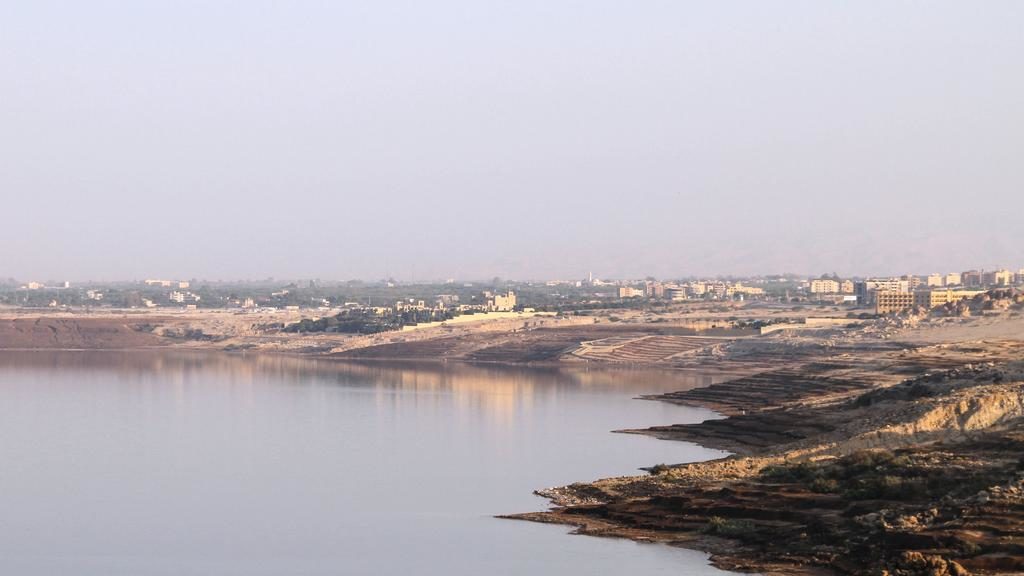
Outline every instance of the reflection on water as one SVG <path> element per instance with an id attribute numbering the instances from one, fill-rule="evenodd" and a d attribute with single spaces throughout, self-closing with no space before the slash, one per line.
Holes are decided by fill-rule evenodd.
<path id="1" fill-rule="evenodd" d="M 491 519 L 492 514 L 539 509 L 545 503 L 530 495 L 533 488 L 634 472 L 638 466 L 711 458 L 721 454 L 686 444 L 608 433 L 610 429 L 702 420 L 711 413 L 630 398 L 713 382 L 713 376 L 639 371 L 524 369 L 461 365 L 355 364 L 311 359 L 159 351 L 161 352 L 0 352 L 0 536 L 0 573 L 43 574 L 404 574 L 408 572 L 458 574 L 589 574 L 623 571 L 638 574 L 712 573 L 702 555 L 682 550 L 559 535 L 559 528 Z"/>

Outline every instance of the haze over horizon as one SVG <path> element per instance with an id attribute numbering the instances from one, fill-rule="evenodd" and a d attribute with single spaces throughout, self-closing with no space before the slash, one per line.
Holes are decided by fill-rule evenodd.
<path id="1" fill-rule="evenodd" d="M 809 1 L 787 3 L 784 9 L 756 2 L 436 2 L 98 2 L 41 1 L 0 4 L 0 185 L 4 218 L 0 231 L 0 276 L 23 279 L 244 278 L 552 278 L 733 275 L 778 273 L 903 274 L 1024 266 L 1024 147 L 1022 2 L 862 2 L 842 7 Z"/>

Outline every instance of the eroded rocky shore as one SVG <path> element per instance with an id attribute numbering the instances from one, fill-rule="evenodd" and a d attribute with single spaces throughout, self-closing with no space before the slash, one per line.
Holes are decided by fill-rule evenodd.
<path id="1" fill-rule="evenodd" d="M 778 367 L 710 386 L 650 399 L 713 408 L 727 417 L 698 424 L 624 431 L 693 442 L 734 452 L 733 457 L 702 463 L 652 466 L 648 475 L 609 479 L 537 491 L 552 501 L 554 509 L 515 518 L 572 525 L 581 533 L 662 542 L 710 551 L 716 567 L 769 574 L 843 573 L 848 574 L 923 574 L 1016 573 L 1024 567 L 1024 342 L 1002 339 L 930 344 L 847 340 L 825 348 L 808 344 L 804 354 L 778 355 Z"/>

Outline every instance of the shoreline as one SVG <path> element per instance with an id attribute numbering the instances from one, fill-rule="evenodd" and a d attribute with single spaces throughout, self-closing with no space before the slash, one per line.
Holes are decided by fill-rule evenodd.
<path id="1" fill-rule="evenodd" d="M 508 515 L 501 517 L 573 526 L 573 533 L 662 543 L 710 553 L 712 565 L 725 570 L 769 574 L 877 574 L 880 569 L 899 574 L 942 574 L 997 573 L 1024 568 L 1024 553 L 1000 548 L 1001 531 L 973 526 L 960 510 L 988 503 L 989 493 L 1007 495 L 999 504 L 1024 511 L 1024 485 L 1018 493 L 1013 467 L 1024 454 L 1024 445 L 1011 444 L 1024 416 L 1024 342 L 998 341 L 918 347 L 911 353 L 868 354 L 861 368 L 810 365 L 793 373 L 832 387 L 815 391 L 820 397 L 784 398 L 757 411 L 738 410 L 724 418 L 693 424 L 623 431 L 734 452 L 725 458 L 669 466 L 647 476 L 613 478 L 536 491 L 554 506 L 547 511 Z M 900 463 L 885 473 L 915 477 L 946 473 L 930 461 L 946 459 L 978 490 L 961 494 L 955 486 L 941 499 L 917 495 L 905 501 L 885 494 L 876 502 L 845 494 L 826 482 L 858 482 L 871 471 L 848 477 L 836 472 L 863 458 Z M 705 399 L 716 385 L 647 399 L 702 407 L 718 412 L 720 405 Z M 857 371 L 877 375 L 877 380 L 857 387 L 842 379 Z M 810 469 L 824 478 L 823 489 L 809 489 L 799 475 Z M 833 525 L 833 533 L 806 540 L 813 524 Z M 993 455 L 983 466 L 963 459 L 986 449 Z M 951 539 L 970 538 L 961 549 L 946 549 L 936 544 Z M 841 551 L 848 538 L 864 549 Z M 859 512 L 849 519 L 840 512 L 852 505 Z M 781 481 L 765 475 L 776 469 L 782 470 Z M 722 393 L 734 393 L 728 381 Z M 934 530 L 934 542 L 922 534 Z M 896 548 L 886 542 L 903 540 Z"/>
<path id="2" fill-rule="evenodd" d="M 1017 478 L 1016 465 L 1024 460 L 1024 318 L 1008 314 L 916 327 L 916 321 L 773 333 L 762 337 L 707 338 L 671 327 L 636 324 L 557 324 L 520 330 L 424 331 L 425 338 L 254 337 L 237 335 L 188 341 L 173 337 L 176 324 L 158 334 L 143 322 L 20 319 L 45 346 L 10 346 L 7 351 L 168 351 L 287 357 L 366 365 L 382 364 L 463 365 L 614 372 L 655 371 L 676 375 L 713 372 L 724 378 L 679 391 L 638 397 L 710 410 L 717 416 L 698 423 L 612 431 L 685 441 L 732 455 L 702 462 L 651 465 L 648 475 L 611 478 L 535 491 L 551 503 L 550 510 L 496 517 L 572 526 L 573 533 L 662 543 L 709 553 L 711 565 L 724 570 L 786 575 L 871 574 L 947 576 L 1024 571 L 1024 522 L 1011 521 L 1013 546 L 1004 543 L 1008 531 L 985 522 L 1024 516 L 1024 471 Z M 0 330 L 0 346 L 13 343 Z"/>

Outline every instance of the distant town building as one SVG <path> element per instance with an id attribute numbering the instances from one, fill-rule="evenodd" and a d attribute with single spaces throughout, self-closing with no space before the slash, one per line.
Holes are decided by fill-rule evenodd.
<path id="1" fill-rule="evenodd" d="M 961 284 L 965 287 L 979 287 L 984 285 L 984 276 L 983 272 L 976 270 L 972 270 L 961 273 Z"/>
<path id="2" fill-rule="evenodd" d="M 904 292 L 884 290 L 874 292 L 874 301 L 877 314 L 881 315 L 904 311 L 912 308 L 915 304 L 915 294 L 908 292 Z"/>
<path id="3" fill-rule="evenodd" d="M 986 273 L 983 276 L 983 283 L 987 286 L 1011 286 L 1014 282 L 1014 274 L 1009 270 L 1004 269 Z"/>
<path id="4" fill-rule="evenodd" d="M 687 291 L 684 287 L 678 286 L 667 286 L 663 288 L 664 298 L 673 301 L 681 301 L 687 299 Z"/>
<path id="5" fill-rule="evenodd" d="M 928 287 L 941 287 L 945 285 L 945 280 L 942 274 L 935 273 L 928 276 L 926 283 Z"/>
<path id="6" fill-rule="evenodd" d="M 903 279 L 868 279 L 855 283 L 855 293 L 860 304 L 868 304 L 877 303 L 876 295 L 882 293 L 910 293 L 910 281 Z"/>
<path id="7" fill-rule="evenodd" d="M 456 306 L 460 302 L 460 298 L 458 295 L 450 294 L 441 294 L 437 296 L 437 302 L 439 307 L 444 308 Z"/>
<path id="8" fill-rule="evenodd" d="M 645 282 L 645 295 L 650 298 L 656 298 L 658 299 L 665 298 L 665 285 L 660 282 Z"/>
<path id="9" fill-rule="evenodd" d="M 635 288 L 627 286 L 623 286 L 619 288 L 619 298 L 636 298 L 645 296 L 645 290 Z"/>
<path id="10" fill-rule="evenodd" d="M 905 275 L 900 279 L 907 282 L 910 291 L 917 290 L 923 283 L 922 278 L 918 276 L 914 275 Z"/>
<path id="11" fill-rule="evenodd" d="M 962 284 L 962 277 L 960 273 L 948 273 L 945 277 L 944 286 L 958 286 Z"/>
<path id="12" fill-rule="evenodd" d="M 920 290 L 913 292 L 902 292 L 880 291 L 875 294 L 875 303 L 876 313 L 881 315 L 906 311 L 916 307 L 929 309 L 976 296 L 985 292 L 978 290 Z"/>
<path id="13" fill-rule="evenodd" d="M 722 298 L 727 295 L 728 287 L 725 283 L 721 282 L 716 282 L 707 285 L 707 293 L 711 294 L 716 298 Z"/>
<path id="14" fill-rule="evenodd" d="M 764 289 L 759 287 L 746 286 L 738 282 L 726 288 L 726 295 L 730 296 L 737 295 L 746 295 L 750 296 L 761 295 L 765 293 Z"/>
<path id="15" fill-rule="evenodd" d="M 984 291 L 974 290 L 947 290 L 939 290 L 923 291 L 915 293 L 916 299 L 916 305 L 926 308 L 933 308 L 976 296 L 985 292 Z"/>
<path id="16" fill-rule="evenodd" d="M 493 311 L 511 311 L 515 309 L 517 302 L 516 296 L 513 291 L 509 290 L 506 295 L 496 294 L 489 302 L 489 308 Z"/>
<path id="17" fill-rule="evenodd" d="M 194 302 L 199 302 L 201 298 L 199 295 L 190 292 L 172 291 L 168 296 L 170 302 L 183 303 L 187 300 Z"/>
<path id="18" fill-rule="evenodd" d="M 833 279 L 820 278 L 811 280 L 810 285 L 810 292 L 813 294 L 835 294 L 840 292 L 840 282 Z"/>

